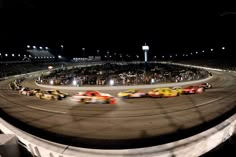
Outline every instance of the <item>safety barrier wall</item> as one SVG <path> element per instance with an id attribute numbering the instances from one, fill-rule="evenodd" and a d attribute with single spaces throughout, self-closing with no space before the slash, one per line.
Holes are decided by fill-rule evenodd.
<path id="1" fill-rule="evenodd" d="M 8 134 L 14 134 L 19 138 L 19 143 L 25 147 L 29 151 L 34 155 L 38 157 L 109 157 L 113 156 L 118 157 L 168 157 L 172 156 L 187 157 L 192 157 L 199 156 L 205 153 L 214 148 L 218 145 L 222 143 L 232 136 L 235 130 L 236 122 L 236 114 L 225 120 L 225 121 L 210 129 L 198 134 L 185 139 L 161 145 L 154 146 L 134 149 L 109 150 L 99 149 L 94 149 L 80 148 L 51 142 L 34 136 L 20 130 L 9 124 L 5 121 L 0 118 L 0 128 L 3 133 Z"/>
<path id="2" fill-rule="evenodd" d="M 236 114 L 235 114 L 216 126 L 205 131 L 190 137 L 177 141 L 165 144 L 149 147 L 133 149 L 110 150 L 100 149 L 91 149 L 75 147 L 68 145 L 64 145 L 45 140 L 34 136 L 19 129 L 11 125 L 2 119 L 0 117 L 0 129 L 3 133 L 8 134 L 14 134 L 19 138 L 19 143 L 23 146 L 35 156 L 40 157 L 109 157 L 113 156 L 118 157 L 168 157 L 172 156 L 187 157 L 192 157 L 199 156 L 209 151 L 225 141 L 232 136 L 235 131 L 236 121 Z"/>

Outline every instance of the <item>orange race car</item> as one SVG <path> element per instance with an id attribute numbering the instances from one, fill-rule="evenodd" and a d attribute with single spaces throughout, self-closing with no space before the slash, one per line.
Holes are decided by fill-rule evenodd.
<path id="1" fill-rule="evenodd" d="M 190 86 L 183 88 L 183 89 L 182 93 L 185 94 L 192 94 L 203 93 L 205 89 L 203 88 L 205 87 L 195 86 Z"/>
<path id="2" fill-rule="evenodd" d="M 111 104 L 115 104 L 116 102 L 115 98 L 112 95 L 104 93 L 101 93 L 97 91 L 88 91 L 84 92 L 79 92 L 76 94 L 72 96 L 72 100 L 75 101 L 82 103 L 100 103 Z"/>

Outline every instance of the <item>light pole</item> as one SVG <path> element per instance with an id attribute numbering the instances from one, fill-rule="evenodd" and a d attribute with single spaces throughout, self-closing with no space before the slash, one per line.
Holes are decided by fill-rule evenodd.
<path id="1" fill-rule="evenodd" d="M 107 60 L 109 60 L 109 51 L 107 51 Z"/>
<path id="2" fill-rule="evenodd" d="M 121 53 L 120 56 L 121 60 L 123 63 L 123 58 Z"/>
<path id="3" fill-rule="evenodd" d="M 62 44 L 61 46 L 61 52 L 63 52 L 63 50 L 64 46 Z"/>
<path id="4" fill-rule="evenodd" d="M 149 50 L 149 46 L 146 45 L 146 42 L 144 46 L 142 46 L 142 50 L 144 51 L 144 55 L 145 69 L 145 74 L 147 69 L 147 68 L 148 54 L 147 54 Z"/>
<path id="5" fill-rule="evenodd" d="M 113 56 L 114 56 L 114 59 L 116 63 L 116 51 Z"/>
<path id="6" fill-rule="evenodd" d="M 145 64 L 146 64 L 148 60 L 148 56 L 149 46 L 146 45 L 146 42 L 144 46 L 142 46 L 142 50 L 144 51 L 144 58 L 145 56 L 144 60 Z"/>
<path id="7" fill-rule="evenodd" d="M 82 54 L 83 52 L 82 56 L 83 55 L 82 57 L 84 61 L 84 54 L 85 48 L 82 48 Z"/>

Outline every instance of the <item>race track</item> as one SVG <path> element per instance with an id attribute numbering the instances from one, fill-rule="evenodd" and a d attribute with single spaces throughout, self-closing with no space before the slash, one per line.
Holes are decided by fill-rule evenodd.
<path id="1" fill-rule="evenodd" d="M 19 92 L 10 90 L 8 86 L 9 80 L 0 81 L 0 101 L 1 115 L 11 123 L 21 129 L 43 138 L 66 144 L 83 147 L 112 149 L 113 148 L 132 148 L 141 147 L 165 143 L 184 138 L 205 130 L 209 127 L 216 124 L 216 120 L 220 120 L 236 107 L 236 75 L 232 73 L 211 71 L 214 77 L 209 81 L 214 87 L 201 94 L 189 95 L 183 95 L 173 98 L 149 98 L 121 99 L 117 98 L 117 104 L 81 104 L 71 101 L 69 97 L 60 101 L 52 101 L 38 99 L 34 96 L 29 97 L 17 94 Z M 36 87 L 32 78 L 23 82 L 23 85 L 30 87 Z M 119 90 L 112 91 L 100 91 L 116 96 Z M 72 95 L 78 91 L 63 90 Z M 144 89 L 141 91 L 148 91 L 151 89 Z"/>

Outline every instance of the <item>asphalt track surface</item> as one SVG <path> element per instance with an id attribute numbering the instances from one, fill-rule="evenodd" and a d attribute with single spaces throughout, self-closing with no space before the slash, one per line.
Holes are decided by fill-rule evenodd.
<path id="1" fill-rule="evenodd" d="M 172 98 L 147 98 L 121 99 L 117 98 L 117 103 L 112 105 L 110 104 L 81 104 L 71 101 L 70 97 L 60 101 L 52 100 L 43 100 L 33 96 L 28 97 L 18 94 L 18 92 L 10 90 L 8 86 L 9 80 L 0 81 L 0 112 L 2 117 L 17 127 L 36 136 L 57 142 L 69 145 L 92 148 L 113 149 L 136 148 L 150 146 L 174 141 L 182 139 L 203 131 L 216 125 L 234 113 L 236 106 L 236 75 L 232 73 L 211 71 L 214 77 L 209 81 L 214 87 L 207 90 L 202 94 L 184 95 Z M 29 78 L 21 84 L 30 87 L 37 87 L 34 83 L 33 79 Z M 118 90 L 112 91 L 99 91 L 109 93 L 116 97 Z M 63 90 L 72 95 L 79 91 Z M 140 91 L 148 91 L 151 89 L 143 89 Z"/>

